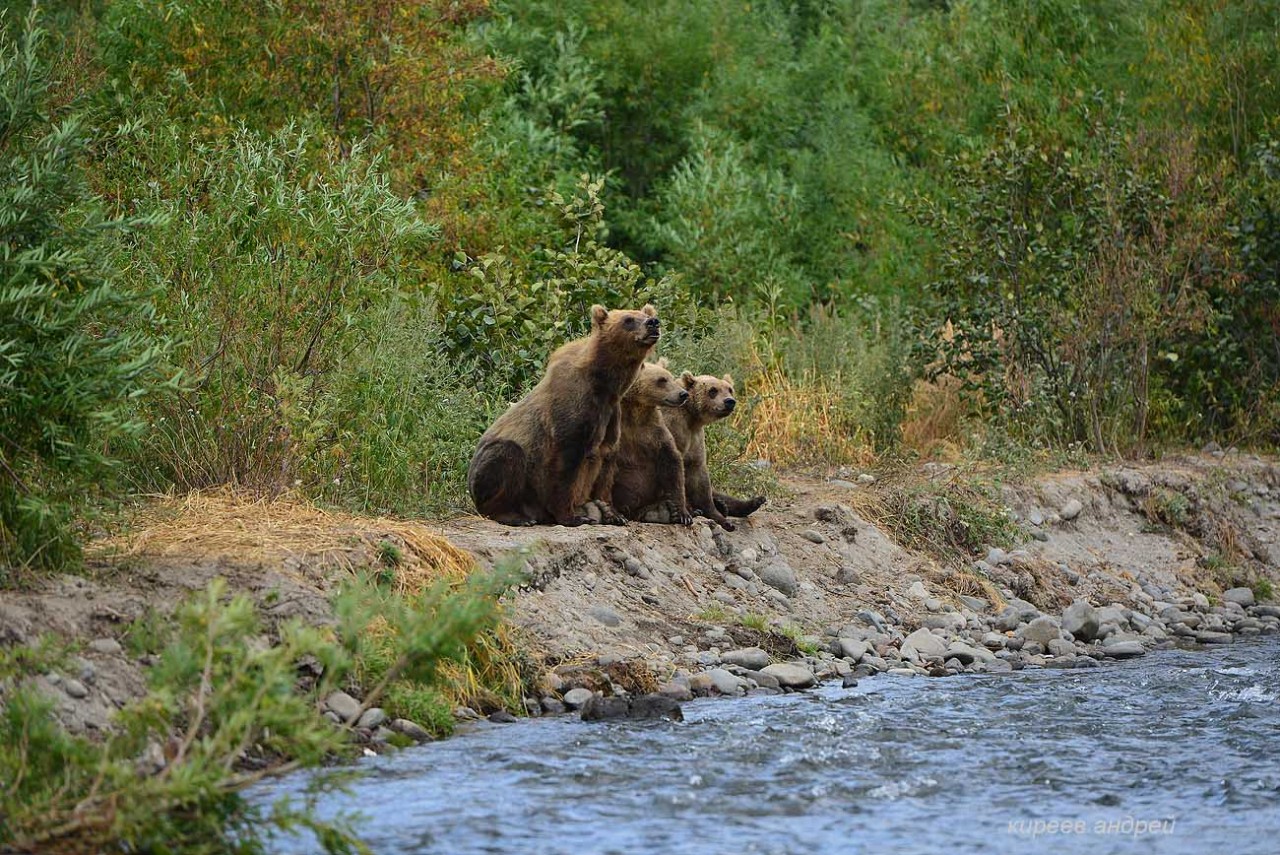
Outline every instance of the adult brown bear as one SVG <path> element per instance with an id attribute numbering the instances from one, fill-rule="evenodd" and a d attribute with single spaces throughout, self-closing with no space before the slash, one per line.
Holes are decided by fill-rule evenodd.
<path id="1" fill-rule="evenodd" d="M 483 435 L 468 470 L 468 488 L 479 513 L 508 525 L 559 524 L 574 526 L 592 521 L 581 510 L 592 499 L 599 504 L 603 522 L 620 524 L 626 521 L 611 508 L 613 460 L 621 428 L 620 401 L 660 336 L 660 322 L 651 304 L 639 310 L 608 310 L 598 305 L 591 308 L 592 328 L 588 337 L 566 343 L 551 355 L 543 378 L 527 396 L 510 408 Z"/>
<path id="2" fill-rule="evenodd" d="M 683 457 L 686 496 L 689 508 L 701 513 L 731 532 L 735 527 L 727 516 L 746 517 L 765 503 L 763 495 L 744 500 L 713 491 L 706 459 L 705 430 L 706 426 L 731 414 L 736 406 L 732 376 L 726 375 L 720 378 L 709 375 L 695 376 L 685 371 L 679 380 L 691 396 L 683 408 L 662 410 L 662 417 Z"/>
<path id="3" fill-rule="evenodd" d="M 679 408 L 689 399 L 689 394 L 669 371 L 665 358 L 655 363 L 645 363 L 635 381 L 622 398 L 622 429 L 616 457 L 617 463 L 613 494 L 614 506 L 629 520 L 648 520 L 650 511 L 658 511 L 662 519 L 688 526 L 693 522 L 686 500 L 683 457 L 660 413 L 660 408 Z"/>

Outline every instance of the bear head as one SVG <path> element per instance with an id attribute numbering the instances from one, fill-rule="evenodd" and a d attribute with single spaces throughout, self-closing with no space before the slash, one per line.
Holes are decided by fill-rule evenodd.
<path id="1" fill-rule="evenodd" d="M 682 407 L 689 400 L 690 394 L 668 369 L 667 360 L 663 358 L 655 362 L 648 362 L 643 364 L 639 373 L 624 397 L 624 402 L 657 407 Z"/>
<path id="2" fill-rule="evenodd" d="M 686 407 L 695 413 L 700 421 L 712 422 L 730 415 L 736 407 L 736 399 L 734 395 L 734 382 L 731 376 L 727 374 L 720 378 L 710 375 L 695 376 L 690 372 L 684 372 L 680 377 L 681 384 L 688 391 L 690 396 Z"/>
<path id="3" fill-rule="evenodd" d="M 592 327 L 592 335 L 601 336 L 620 345 L 646 350 L 651 349 L 658 341 L 660 334 L 660 322 L 655 308 L 647 303 L 641 310 L 609 310 L 598 304 L 591 307 Z"/>

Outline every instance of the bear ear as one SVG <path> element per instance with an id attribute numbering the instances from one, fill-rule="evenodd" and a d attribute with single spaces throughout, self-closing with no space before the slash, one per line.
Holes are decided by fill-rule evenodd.
<path id="1" fill-rule="evenodd" d="M 687 389 L 691 389 L 695 383 L 695 378 L 689 370 L 682 373 L 680 379 L 682 384 Z"/>
<path id="2" fill-rule="evenodd" d="M 641 309 L 642 313 L 649 317 L 657 317 L 657 312 L 655 308 L 652 304 L 647 304 Z"/>
<path id="3" fill-rule="evenodd" d="M 669 370 L 668 361 L 667 357 L 661 357 L 655 362 L 656 366 L 664 370 Z"/>
<path id="4" fill-rule="evenodd" d="M 732 386 L 734 383 L 734 381 L 730 374 L 726 373 L 722 378 L 724 382 Z"/>
<path id="5" fill-rule="evenodd" d="M 596 304 L 591 307 L 591 315 L 593 327 L 602 327 L 608 316 L 608 310 L 601 305 Z"/>

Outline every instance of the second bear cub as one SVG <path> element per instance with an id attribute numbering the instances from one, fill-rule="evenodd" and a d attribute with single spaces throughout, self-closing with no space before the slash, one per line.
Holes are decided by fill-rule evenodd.
<path id="1" fill-rule="evenodd" d="M 689 394 L 667 368 L 666 359 L 653 363 L 645 363 L 636 379 L 622 398 L 622 431 L 616 454 L 617 472 L 612 494 L 614 506 L 627 518 L 635 520 L 648 519 L 651 511 L 663 518 L 684 525 L 693 524 L 686 500 L 683 457 L 660 413 L 660 408 L 680 408 L 689 398 Z"/>

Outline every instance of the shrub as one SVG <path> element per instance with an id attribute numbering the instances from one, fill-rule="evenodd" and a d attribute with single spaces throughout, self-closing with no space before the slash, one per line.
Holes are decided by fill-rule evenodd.
<path id="1" fill-rule="evenodd" d="M 101 478 L 111 462 L 111 443 L 140 428 L 128 415 L 128 403 L 154 387 L 162 346 L 149 329 L 154 310 L 147 294 L 127 287 L 110 251 L 112 244 L 157 221 L 147 217 L 112 219 L 88 190 L 79 162 L 88 147 L 89 131 L 83 115 L 65 107 L 50 111 L 53 83 L 40 53 L 44 34 L 34 10 L 16 38 L 0 27 L 0 584 L 7 580 L 3 569 L 17 565 L 55 567 L 79 556 L 70 518 L 93 479 Z"/>

